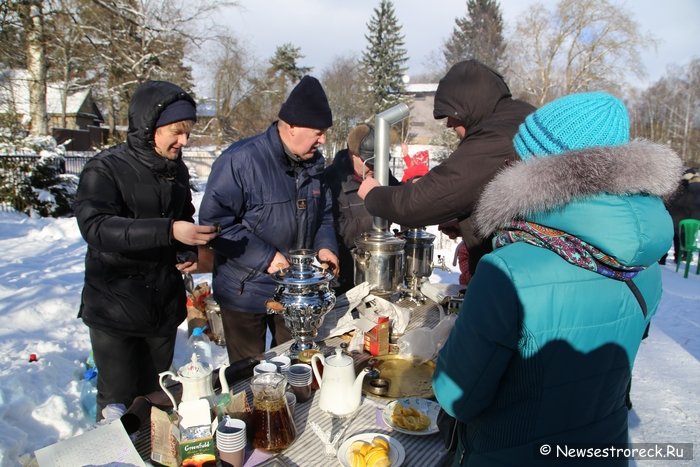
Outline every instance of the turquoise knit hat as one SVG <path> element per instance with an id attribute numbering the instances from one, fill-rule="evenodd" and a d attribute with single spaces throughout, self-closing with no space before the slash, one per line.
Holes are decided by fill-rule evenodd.
<path id="1" fill-rule="evenodd" d="M 629 142 L 629 117 L 623 102 L 609 94 L 602 92 L 592 92 L 567 95 L 550 102 L 529 115 L 521 125 L 514 139 L 515 150 L 523 161 L 538 156 L 556 155 L 569 151 L 594 146 L 609 146 L 623 144 Z"/>

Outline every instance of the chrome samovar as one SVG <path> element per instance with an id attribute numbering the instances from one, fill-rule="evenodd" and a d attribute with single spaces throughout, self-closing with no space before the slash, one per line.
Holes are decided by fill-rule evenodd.
<path id="1" fill-rule="evenodd" d="M 389 222 L 385 219 L 375 216 L 372 223 L 372 230 L 363 233 L 355 239 L 355 247 L 352 251 L 354 262 L 354 280 L 356 286 L 365 281 L 369 283 L 373 294 L 381 296 L 390 296 L 400 288 L 404 273 L 404 240 L 389 233 Z M 404 102 L 379 113 L 375 117 L 374 162 L 375 178 L 380 185 L 387 186 L 389 178 L 390 140 L 390 127 L 409 116 L 409 108 Z"/>
<path id="2" fill-rule="evenodd" d="M 289 349 L 289 358 L 296 358 L 301 351 L 311 349 L 317 349 L 318 345 L 314 341 L 325 314 L 333 308 L 336 300 L 334 290 L 328 285 L 333 278 L 332 273 L 328 270 L 325 264 L 321 266 L 314 265 L 315 251 L 308 249 L 290 250 L 289 258 L 290 266 L 272 274 L 273 279 L 279 284 L 272 298 L 266 301 L 267 312 L 271 314 L 282 314 L 286 325 L 295 341 Z"/>
<path id="3" fill-rule="evenodd" d="M 372 231 L 361 234 L 355 241 L 356 248 L 352 250 L 354 261 L 354 281 L 357 286 L 364 281 L 369 283 L 373 294 L 381 296 L 390 296 L 399 289 L 404 273 L 404 247 L 405 241 L 392 235 L 385 231 Z"/>
<path id="4" fill-rule="evenodd" d="M 400 297 L 409 299 L 423 303 L 426 297 L 419 290 L 423 281 L 431 276 L 433 269 L 433 254 L 434 250 L 433 243 L 436 237 L 435 235 L 428 232 L 423 228 L 412 228 L 405 231 L 402 235 L 405 241 L 404 253 L 405 257 L 404 278 L 404 282 L 405 286 Z"/>

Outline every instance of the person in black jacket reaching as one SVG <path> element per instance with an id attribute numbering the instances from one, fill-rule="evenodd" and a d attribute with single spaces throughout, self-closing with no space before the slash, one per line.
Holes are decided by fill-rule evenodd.
<path id="1" fill-rule="evenodd" d="M 364 206 L 364 201 L 358 196 L 357 191 L 364 178 L 373 176 L 374 162 L 374 127 L 366 124 L 360 124 L 351 130 L 347 139 L 347 148 L 337 152 L 331 165 L 327 167 L 324 173 L 324 177 L 331 190 L 333 205 L 334 226 L 338 243 L 340 271 L 335 292 L 339 295 L 354 287 L 354 261 L 351 251 L 355 246 L 355 241 L 361 234 L 372 230 L 373 224 L 373 217 Z M 393 186 L 401 183 L 389 172 L 389 185 Z"/>
<path id="2" fill-rule="evenodd" d="M 520 123 L 536 108 L 525 102 L 513 98 L 507 84 L 499 73 L 476 60 L 466 60 L 455 64 L 440 81 L 435 96 L 433 114 L 435 119 L 446 119 L 446 126 L 452 129 L 461 141 L 451 155 L 414 183 L 407 183 L 396 187 L 380 186 L 376 179 L 369 177 L 360 186 L 358 193 L 370 214 L 407 227 L 419 227 L 438 224 L 457 219 L 461 235 L 469 253 L 469 271 L 473 276 L 478 260 L 492 249 L 490 239 L 480 239 L 474 234 L 472 216 L 476 203 L 483 189 L 499 170 L 518 159 L 511 143 Z"/>
<path id="3" fill-rule="evenodd" d="M 182 160 L 181 148 L 186 145 L 196 118 L 196 104 L 190 95 L 174 84 L 163 81 L 147 81 L 136 88 L 130 103 L 127 141 L 100 152 L 86 164 L 81 174 L 75 205 L 78 226 L 87 244 L 84 285 L 79 315 L 89 328 L 94 360 L 98 370 L 97 385 L 97 422 L 103 418 L 102 409 L 111 404 L 124 404 L 127 408 L 136 397 L 159 389 L 158 373 L 169 369 L 172 363 L 178 325 L 186 318 L 186 298 L 182 272 L 197 272 L 197 246 L 206 244 L 216 236 L 215 227 L 194 225 L 188 169 Z"/>

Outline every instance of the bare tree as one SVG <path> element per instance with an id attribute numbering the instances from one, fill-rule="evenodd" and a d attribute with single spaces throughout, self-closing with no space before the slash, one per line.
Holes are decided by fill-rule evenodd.
<path id="1" fill-rule="evenodd" d="M 48 131 L 46 112 L 46 90 L 47 72 L 64 82 L 64 97 L 74 86 L 89 85 L 93 87 L 95 97 L 106 105 L 109 125 L 114 130 L 117 124 L 126 121 L 126 108 L 132 91 L 137 84 L 147 79 L 165 79 L 176 83 L 189 90 L 193 88 L 191 70 L 184 61 L 187 46 L 199 46 L 211 33 L 212 28 L 202 27 L 203 21 L 212 19 L 214 11 L 226 6 L 236 5 L 235 1 L 192 0 L 12 0 L 0 2 L 0 33 L 3 38 L 16 38 L 27 52 L 19 55 L 3 43 L 0 49 L 0 62 L 11 66 L 26 65 L 30 75 L 32 110 L 32 131 L 44 134 Z M 89 66 L 80 66 L 78 57 L 89 60 Z"/>
<path id="2" fill-rule="evenodd" d="M 232 68 L 224 69 L 225 63 L 216 64 L 217 76 L 223 77 L 223 83 L 216 86 L 217 94 L 219 118 L 224 134 L 230 138 L 238 139 L 264 131 L 277 117 L 280 107 L 287 95 L 289 88 L 293 85 L 305 74 L 309 73 L 311 68 L 298 65 L 303 57 L 299 48 L 287 43 L 277 47 L 275 54 L 269 59 L 267 67 L 261 70 L 254 66 L 248 54 L 243 49 L 237 50 L 240 46 L 234 38 L 228 40 L 232 47 L 222 56 Z M 240 69 L 243 75 L 235 78 L 230 75 Z"/>
<path id="3" fill-rule="evenodd" d="M 51 59 L 47 61 L 47 80 L 60 88 L 61 102 L 61 126 L 65 128 L 67 124 L 66 114 L 67 110 L 67 102 L 69 95 L 78 90 L 89 86 L 89 80 L 90 71 L 93 66 L 87 46 L 79 24 L 75 21 L 80 5 L 80 0 L 54 0 L 54 14 L 47 17 L 51 30 L 58 32 L 52 35 L 46 43 L 46 53 Z"/>
<path id="4" fill-rule="evenodd" d="M 513 36 L 509 38 L 507 53 L 509 58 L 510 72 L 509 82 L 515 93 L 539 106 L 562 95 L 596 89 L 602 89 L 618 92 L 624 76 L 631 73 L 641 77 L 644 71 L 639 54 L 641 48 L 653 43 L 651 36 L 642 35 L 637 24 L 629 12 L 607 0 L 561 0 L 552 12 L 540 4 L 533 5 L 518 20 Z"/>
<path id="5" fill-rule="evenodd" d="M 255 92 L 254 83 L 257 72 L 250 54 L 243 46 L 237 37 L 228 32 L 217 37 L 215 44 L 215 49 L 212 53 L 212 60 L 208 62 L 207 66 L 212 69 L 213 79 L 213 89 L 216 111 L 215 124 L 216 128 L 202 128 L 202 132 L 214 130 L 219 145 L 238 139 L 243 136 L 245 130 L 237 126 L 237 115 L 240 103 Z"/>
<path id="6" fill-rule="evenodd" d="M 34 135 L 48 135 L 48 126 L 46 96 L 46 74 L 45 41 L 43 4 L 42 0 L 27 0 L 16 4 L 21 22 L 26 32 L 26 52 L 27 68 L 29 75 L 29 113 L 31 118 L 30 133 Z"/>
<path id="7" fill-rule="evenodd" d="M 700 166 L 700 59 L 695 58 L 684 66 L 670 66 L 665 76 L 648 88 L 630 100 L 629 108 L 632 115 L 632 134 L 670 145 L 679 153 L 687 166 Z"/>
<path id="8" fill-rule="evenodd" d="M 369 119 L 372 115 L 366 112 L 366 108 L 363 104 L 364 98 L 362 75 L 358 72 L 360 66 L 359 59 L 353 55 L 344 57 L 337 57 L 322 74 L 322 82 L 328 98 L 333 114 L 333 127 L 328 131 L 326 139 L 326 148 L 328 159 L 332 158 L 333 154 L 346 146 L 347 135 L 354 126 Z"/>
<path id="9" fill-rule="evenodd" d="M 18 6 L 16 2 L 8 1 L 0 1 L 0 68 L 12 69 L 25 66 L 26 62 L 26 48 L 17 45 L 25 43 L 25 31 L 18 15 Z"/>
<path id="10" fill-rule="evenodd" d="M 189 90 L 193 88 L 191 71 L 183 62 L 187 43 L 198 44 L 202 39 L 199 33 L 191 32 L 188 26 L 197 19 L 214 12 L 220 6 L 208 0 L 200 0 L 192 4 L 181 1 L 163 2 L 156 0 L 92 0 L 81 12 L 80 22 L 83 33 L 92 45 L 95 58 L 101 65 L 102 76 L 101 81 L 109 99 L 110 126 L 114 128 L 117 123 L 125 121 L 126 109 L 131 93 L 136 86 L 147 79 L 162 79 L 174 82 Z"/>

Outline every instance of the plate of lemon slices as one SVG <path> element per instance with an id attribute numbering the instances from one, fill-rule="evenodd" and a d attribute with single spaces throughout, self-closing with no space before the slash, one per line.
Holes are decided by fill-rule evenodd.
<path id="1" fill-rule="evenodd" d="M 383 434 L 370 432 L 355 435 L 348 438 L 342 443 L 337 452 L 337 458 L 343 467 L 352 467 L 365 466 L 369 467 L 378 466 L 385 466 L 398 467 L 405 461 L 405 452 L 403 447 L 400 442 L 390 436 Z"/>
<path id="2" fill-rule="evenodd" d="M 395 400 L 388 404 L 382 412 L 382 417 L 385 423 L 394 430 L 404 434 L 419 435 L 430 435 L 438 432 L 437 419 L 440 407 L 438 403 L 427 399 L 415 397 L 408 397 Z"/>

